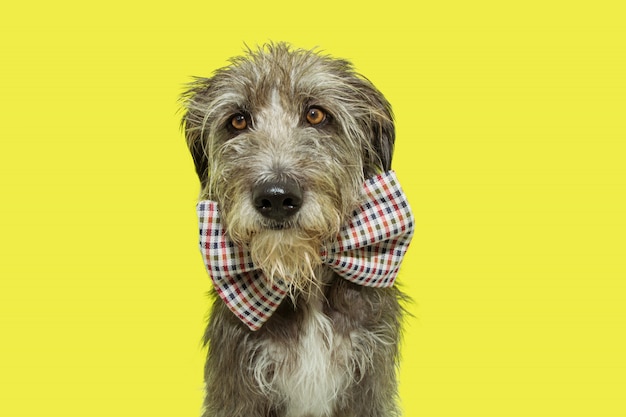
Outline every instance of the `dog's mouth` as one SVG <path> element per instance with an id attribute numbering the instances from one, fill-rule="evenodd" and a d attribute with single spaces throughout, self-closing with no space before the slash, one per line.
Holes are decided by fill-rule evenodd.
<path id="1" fill-rule="evenodd" d="M 295 226 L 290 222 L 268 221 L 263 226 L 264 229 L 269 230 L 277 231 L 286 230 L 293 228 Z"/>
<path id="2" fill-rule="evenodd" d="M 274 225 L 267 227 L 271 230 L 284 230 L 288 228 L 288 226 L 284 225 Z"/>

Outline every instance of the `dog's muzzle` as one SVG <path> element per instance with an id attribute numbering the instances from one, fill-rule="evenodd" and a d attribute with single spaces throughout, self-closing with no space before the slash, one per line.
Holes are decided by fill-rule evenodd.
<path id="1" fill-rule="evenodd" d="M 287 181 L 267 182 L 256 185 L 252 191 L 252 197 L 253 203 L 257 211 L 263 216 L 269 219 L 279 222 L 283 222 L 298 212 L 302 204 L 302 190 L 296 182 L 292 180 L 285 180 Z"/>

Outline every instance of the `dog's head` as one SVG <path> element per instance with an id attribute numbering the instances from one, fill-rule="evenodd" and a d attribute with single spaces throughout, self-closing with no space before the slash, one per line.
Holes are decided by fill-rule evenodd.
<path id="1" fill-rule="evenodd" d="M 316 265 L 320 244 L 335 237 L 342 225 L 359 204 L 364 178 L 390 169 L 395 134 L 391 107 L 382 94 L 366 79 L 355 72 L 350 63 L 306 50 L 293 50 L 285 43 L 267 45 L 231 61 L 231 65 L 216 71 L 211 78 L 197 78 L 183 96 L 184 109 L 183 128 L 202 187 L 201 198 L 218 201 L 227 232 L 236 242 L 249 247 L 257 265 L 261 266 L 270 278 L 276 275 L 297 282 L 302 274 L 310 276 Z"/>

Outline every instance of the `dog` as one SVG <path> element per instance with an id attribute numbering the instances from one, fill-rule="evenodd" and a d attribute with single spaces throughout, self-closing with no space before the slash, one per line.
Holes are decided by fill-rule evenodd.
<path id="1" fill-rule="evenodd" d="M 231 301 L 239 295 L 239 287 L 227 294 L 216 280 L 214 267 L 207 265 L 215 283 L 214 299 L 204 341 L 208 348 L 205 370 L 206 394 L 202 417 L 399 417 L 396 371 L 406 295 L 397 286 L 381 285 L 377 287 L 362 285 L 343 278 L 320 258 L 320 249 L 334 242 L 363 200 L 365 180 L 390 170 L 395 137 L 394 121 L 390 104 L 371 82 L 357 73 L 348 61 L 327 56 L 315 50 L 296 49 L 285 43 L 270 43 L 247 51 L 208 78 L 195 78 L 182 96 L 184 134 L 201 184 L 200 200 L 213 201 L 219 213 L 219 230 L 201 231 L 207 239 L 217 236 L 229 242 L 203 243 L 208 261 L 221 255 L 209 255 L 209 248 L 231 248 L 235 256 L 244 256 L 233 263 L 252 266 L 258 270 L 242 288 L 259 285 L 265 288 L 278 288 L 282 298 L 266 301 L 272 295 L 259 297 L 262 301 Z M 271 305 L 269 317 L 247 322 L 248 310 L 237 303 L 250 304 L 249 309 L 263 309 L 265 304 Z"/>

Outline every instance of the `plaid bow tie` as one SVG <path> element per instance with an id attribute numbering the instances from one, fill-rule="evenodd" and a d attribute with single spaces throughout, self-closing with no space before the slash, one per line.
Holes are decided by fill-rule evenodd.
<path id="1" fill-rule="evenodd" d="M 366 199 L 354 213 L 350 221 L 341 230 L 338 238 L 319 251 L 323 262 L 344 278 L 356 284 L 373 287 L 391 287 L 394 281 L 413 234 L 414 224 L 411 210 L 394 172 L 390 171 L 367 180 L 364 185 Z M 232 312 L 253 331 L 259 329 L 269 318 L 278 307 L 288 292 L 288 284 L 278 278 L 272 283 L 265 279 L 262 271 L 255 267 L 249 251 L 231 241 L 222 227 L 216 202 L 208 200 L 199 201 L 197 208 L 200 228 L 200 247 L 206 267 L 218 294 Z"/>

